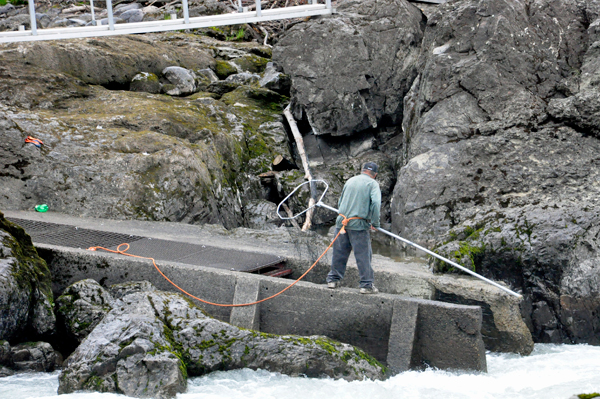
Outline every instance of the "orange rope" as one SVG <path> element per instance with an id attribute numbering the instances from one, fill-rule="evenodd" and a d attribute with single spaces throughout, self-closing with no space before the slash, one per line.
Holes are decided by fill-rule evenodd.
<path id="1" fill-rule="evenodd" d="M 286 291 L 305 277 L 317 264 L 333 245 L 338 238 L 340 234 L 345 234 L 345 228 L 349 220 L 360 219 L 359 217 L 346 218 L 345 216 L 340 214 L 344 219 L 342 222 L 343 227 L 340 230 L 336 236 L 326 249 L 306 272 L 291 284 L 279 292 L 266 298 L 254 302 L 242 304 L 220 304 L 204 300 L 189 293 L 170 280 L 160 269 L 156 263 L 155 259 L 151 257 L 145 257 L 127 253 L 130 247 L 129 243 L 123 243 L 118 246 L 117 250 L 113 250 L 98 246 L 88 248 L 88 250 L 95 251 L 99 249 L 109 252 L 137 258 L 146 259 L 151 260 L 156 269 L 166 280 L 183 293 L 194 299 L 206 304 L 222 307 L 242 307 L 255 305 L 274 298 Z M 119 249 L 124 245 L 128 247 L 123 250 Z"/>
<path id="2" fill-rule="evenodd" d="M 319 257 L 309 269 L 301 276 L 291 284 L 279 292 L 269 297 L 254 302 L 242 304 L 222 304 L 210 302 L 197 297 L 189 293 L 170 280 L 160 269 L 156 263 L 155 259 L 150 257 L 146 257 L 125 253 L 129 248 L 129 243 L 124 243 L 119 245 L 116 250 L 112 250 L 102 247 L 91 247 L 87 249 L 93 251 L 100 249 L 110 252 L 128 256 L 137 258 L 148 259 L 152 261 L 157 271 L 170 283 L 179 290 L 190 297 L 206 304 L 223 307 L 241 307 L 254 305 L 274 298 L 281 294 L 293 286 L 307 275 L 316 265 L 332 246 L 341 232 L 341 230 L 324 252 Z M 123 250 L 119 249 L 124 245 L 128 247 Z"/>

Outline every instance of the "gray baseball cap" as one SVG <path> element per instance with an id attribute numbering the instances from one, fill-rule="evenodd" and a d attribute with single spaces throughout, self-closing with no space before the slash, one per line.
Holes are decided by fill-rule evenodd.
<path id="1" fill-rule="evenodd" d="M 366 162 L 363 166 L 362 170 L 368 170 L 375 173 L 378 173 L 378 166 L 376 163 L 372 162 Z"/>

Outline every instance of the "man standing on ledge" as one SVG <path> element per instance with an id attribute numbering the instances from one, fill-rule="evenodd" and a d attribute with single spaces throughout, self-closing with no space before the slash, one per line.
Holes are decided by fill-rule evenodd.
<path id="1" fill-rule="evenodd" d="M 381 191 L 378 183 L 375 179 L 378 173 L 378 166 L 373 162 L 366 162 L 363 167 L 361 174 L 351 178 L 346 182 L 339 200 L 338 205 L 340 215 L 336 221 L 335 236 L 342 228 L 345 217 L 347 221 L 345 228 L 333 245 L 333 250 L 331 270 L 326 279 L 328 288 L 334 289 L 339 287 L 345 273 L 348 258 L 353 249 L 360 276 L 360 294 L 375 294 L 379 292 L 373 284 L 374 274 L 371 264 L 372 254 L 370 234 L 369 229 L 376 231 L 375 228 L 380 226 Z"/>

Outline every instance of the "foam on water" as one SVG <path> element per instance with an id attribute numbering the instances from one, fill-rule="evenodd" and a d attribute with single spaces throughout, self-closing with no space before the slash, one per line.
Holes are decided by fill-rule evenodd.
<path id="1" fill-rule="evenodd" d="M 526 357 L 510 354 L 488 354 L 488 373 L 467 373 L 432 370 L 404 372 L 385 381 L 360 381 L 350 382 L 328 379 L 293 378 L 265 371 L 239 370 L 227 372 L 216 372 L 204 377 L 190 379 L 187 393 L 178 395 L 177 399 L 314 399 L 320 398 L 337 399 L 359 398 L 380 399 L 418 399 L 567 399 L 574 394 L 600 392 L 600 347 L 581 345 L 558 345 L 536 344 L 534 352 Z M 58 373 L 30 373 L 0 379 L 0 398 L 19 399 L 40 399 L 55 398 L 58 385 Z M 122 395 L 90 393 L 60 395 L 60 399 L 125 399 Z"/>

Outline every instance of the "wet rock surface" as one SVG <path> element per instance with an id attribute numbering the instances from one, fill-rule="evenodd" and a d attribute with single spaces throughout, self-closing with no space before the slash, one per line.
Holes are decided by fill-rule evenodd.
<path id="1" fill-rule="evenodd" d="M 73 349 L 79 345 L 104 317 L 111 309 L 114 301 L 111 295 L 101 286 L 95 280 L 87 279 L 71 285 L 56 299 L 56 305 L 59 329 L 67 335 L 62 341 L 71 341 L 69 342 L 63 342 L 65 346 L 71 346 Z"/>
<path id="2" fill-rule="evenodd" d="M 26 342 L 12 346 L 6 341 L 0 341 L 0 376 L 8 376 L 16 373 L 29 372 L 50 372 L 60 368 L 62 366 L 63 358 L 60 352 L 54 350 L 50 343 L 44 342 Z"/>
<path id="3" fill-rule="evenodd" d="M 124 296 L 116 299 L 112 309 L 68 359 L 60 376 L 59 393 L 67 393 L 82 389 L 104 392 L 114 392 L 136 397 L 170 398 L 186 390 L 186 376 L 196 376 L 219 370 L 229 370 L 238 368 L 267 369 L 294 376 L 322 377 L 326 376 L 350 380 L 366 378 L 383 379 L 384 368 L 363 352 L 349 345 L 338 343 L 321 337 L 276 336 L 242 329 L 206 316 L 204 312 L 180 295 L 158 291 L 145 283 L 126 287 Z"/>
<path id="4" fill-rule="evenodd" d="M 61 354 L 55 351 L 49 343 L 45 342 L 28 342 L 11 347 L 13 368 L 17 371 L 40 372 L 49 372 L 59 368 L 62 364 L 62 358 Z"/>
<path id="5" fill-rule="evenodd" d="M 29 237 L 22 228 L 10 222 L 0 212 L 0 340 L 7 340 L 13 342 L 21 342 L 28 339 L 53 335 L 56 321 L 52 305 L 53 301 L 50 272 L 44 260 L 39 257 Z"/>

